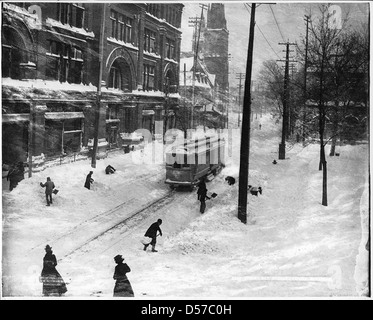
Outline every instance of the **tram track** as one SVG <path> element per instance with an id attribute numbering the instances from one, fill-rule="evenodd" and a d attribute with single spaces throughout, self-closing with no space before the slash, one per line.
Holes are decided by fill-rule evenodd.
<path id="1" fill-rule="evenodd" d="M 78 251 L 95 241 L 113 231 L 117 229 L 123 228 L 124 226 L 131 227 L 132 225 L 136 225 L 136 221 L 144 219 L 148 217 L 155 211 L 166 205 L 174 200 L 174 196 L 177 191 L 170 190 L 167 194 L 163 196 L 148 203 L 139 209 L 133 211 L 130 215 L 111 226 L 91 237 L 64 255 L 60 260 L 66 259 L 71 256 Z M 110 210 L 112 213 L 122 208 L 126 203 L 126 202 Z M 67 233 L 59 238 L 63 238 L 69 235 Z M 109 247 L 109 248 L 120 242 L 118 241 Z"/>
<path id="2" fill-rule="evenodd" d="M 109 219 L 111 215 L 117 212 L 126 206 L 131 204 L 135 202 L 136 198 L 130 198 L 125 201 L 119 204 L 114 207 L 102 212 L 97 213 L 97 214 L 82 221 L 74 226 L 66 232 L 56 237 L 48 239 L 36 245 L 29 250 L 30 253 L 37 249 L 40 249 L 44 247 L 46 243 L 56 243 L 63 240 L 67 239 L 71 236 L 84 230 L 84 228 L 88 228 L 93 222 L 98 224 L 106 219 Z M 144 181 L 149 179 L 149 174 L 143 174 L 134 179 L 127 181 L 127 183 L 135 182 L 140 183 Z M 169 193 L 166 194 L 166 195 L 160 198 L 150 202 L 150 206 L 154 202 L 156 202 L 166 197 Z M 149 203 L 144 206 L 147 207 Z"/>

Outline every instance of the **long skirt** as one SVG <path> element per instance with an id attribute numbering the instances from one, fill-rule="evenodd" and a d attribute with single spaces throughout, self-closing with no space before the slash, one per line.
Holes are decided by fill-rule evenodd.
<path id="1" fill-rule="evenodd" d="M 43 295 L 46 296 L 60 296 L 65 293 L 67 292 L 67 291 L 66 285 L 60 274 L 56 271 L 52 274 L 45 274 L 40 277 L 40 282 L 44 283 L 43 284 Z"/>
<path id="2" fill-rule="evenodd" d="M 134 293 L 131 285 L 129 281 L 130 280 L 117 280 L 115 284 L 114 291 L 114 297 L 134 297 Z"/>

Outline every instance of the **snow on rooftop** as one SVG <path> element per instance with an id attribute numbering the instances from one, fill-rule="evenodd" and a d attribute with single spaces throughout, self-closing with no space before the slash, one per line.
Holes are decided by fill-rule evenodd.
<path id="1" fill-rule="evenodd" d="M 93 32 L 92 31 L 90 32 L 87 31 L 83 28 L 79 28 L 71 26 L 68 24 L 64 24 L 58 21 L 51 18 L 47 18 L 46 21 L 46 25 L 52 27 L 56 27 L 71 31 L 82 35 L 87 36 L 94 38 L 95 36 Z"/>

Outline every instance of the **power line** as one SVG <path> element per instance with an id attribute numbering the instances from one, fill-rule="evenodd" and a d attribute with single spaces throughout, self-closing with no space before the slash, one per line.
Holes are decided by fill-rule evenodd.
<path id="1" fill-rule="evenodd" d="M 269 6 L 270 8 L 273 16 L 275 20 L 277 27 L 281 35 L 284 42 L 285 42 L 285 39 L 282 33 L 277 20 L 273 10 L 270 4 Z"/>
<path id="2" fill-rule="evenodd" d="M 260 28 L 258 24 L 256 24 L 257 27 L 268 44 L 272 50 L 277 56 L 279 59 L 280 57 L 278 54 L 273 48 L 269 42 Z"/>
<path id="3" fill-rule="evenodd" d="M 279 59 L 280 58 L 278 54 L 273 48 L 264 34 L 257 23 L 255 24 L 264 38 L 271 49 L 276 55 Z M 249 6 L 246 2 L 244 5 L 247 11 L 250 13 L 249 9 L 248 8 Z"/>

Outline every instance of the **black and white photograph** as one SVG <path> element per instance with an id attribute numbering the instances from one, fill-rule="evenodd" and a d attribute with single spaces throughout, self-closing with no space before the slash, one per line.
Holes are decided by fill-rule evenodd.
<path id="1" fill-rule="evenodd" d="M 140 314 L 199 314 L 203 310 L 191 305 L 183 310 L 152 307 L 148 300 L 217 300 L 202 313 L 230 314 L 229 301 L 257 299 L 327 299 L 371 300 L 370 139 L 370 77 L 371 1 L 280 1 L 276 2 L 212 1 L 61 1 L 1 2 L 2 193 L 1 300 L 141 300 L 145 303 Z"/>

